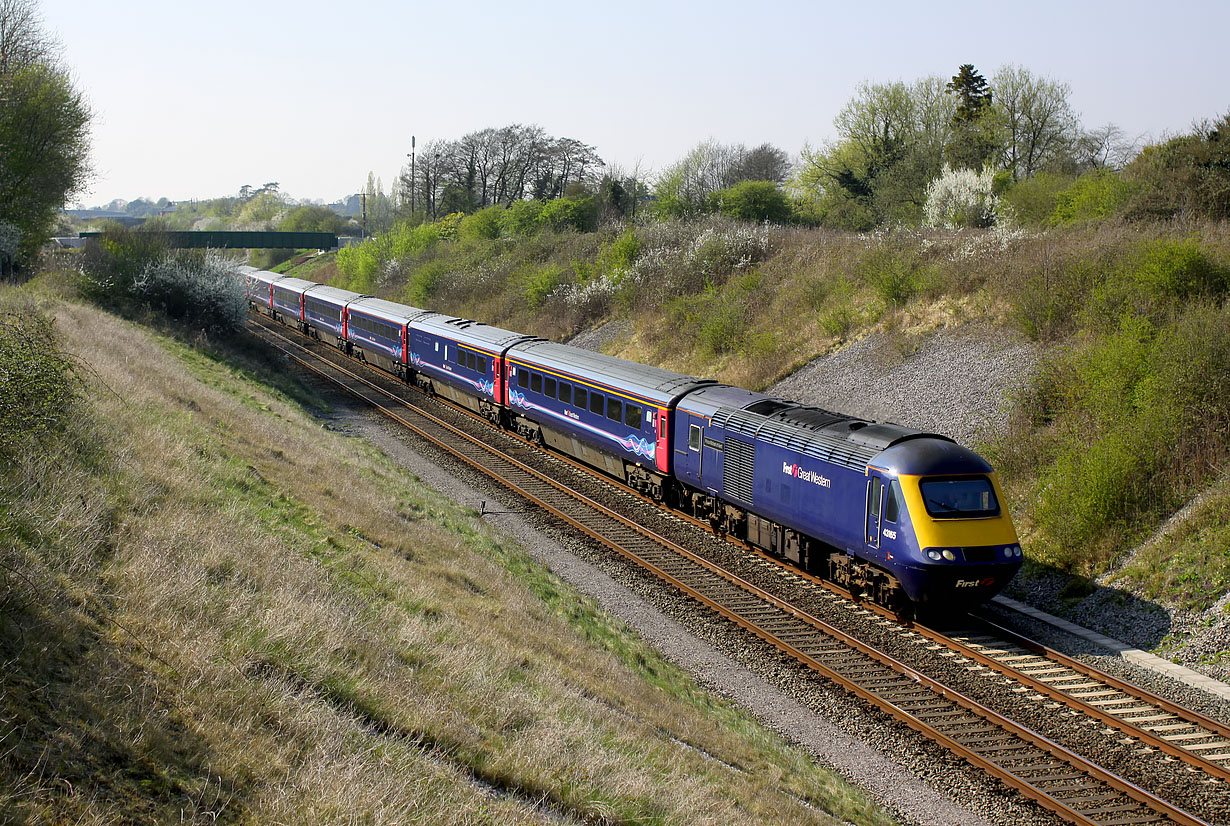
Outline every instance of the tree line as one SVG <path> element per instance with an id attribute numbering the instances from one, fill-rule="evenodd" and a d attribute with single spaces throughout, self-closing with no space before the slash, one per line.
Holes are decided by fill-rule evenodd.
<path id="1" fill-rule="evenodd" d="M 0 270 L 7 272 L 27 266 L 48 239 L 58 215 L 68 198 L 82 190 L 88 177 L 88 141 L 91 112 L 81 92 L 74 87 L 69 72 L 62 62 L 60 45 L 44 30 L 35 0 L 0 0 Z"/>

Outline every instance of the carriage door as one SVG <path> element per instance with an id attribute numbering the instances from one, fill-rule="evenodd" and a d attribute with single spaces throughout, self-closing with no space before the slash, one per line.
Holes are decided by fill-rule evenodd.
<path id="1" fill-rule="evenodd" d="M 866 512 L 866 526 L 865 537 L 867 545 L 874 549 L 879 549 L 880 545 L 882 490 L 882 480 L 877 476 L 873 476 L 868 480 L 867 487 Z"/>

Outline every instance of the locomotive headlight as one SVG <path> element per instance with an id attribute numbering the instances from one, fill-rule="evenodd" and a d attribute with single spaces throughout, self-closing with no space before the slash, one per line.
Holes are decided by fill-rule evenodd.
<path id="1" fill-rule="evenodd" d="M 1022 548 L 1017 544 L 1014 548 L 1014 553 L 1015 557 L 1020 558 L 1022 555 Z"/>
<path id="2" fill-rule="evenodd" d="M 1007 546 L 1003 548 L 1003 554 L 1005 558 L 1009 559 L 1013 558 L 1014 554 L 1014 546 Z"/>
<path id="3" fill-rule="evenodd" d="M 941 555 L 939 551 L 932 549 L 927 551 L 927 556 L 931 559 L 935 561 L 939 561 L 941 559 Z"/>
<path id="4" fill-rule="evenodd" d="M 945 560 L 951 561 L 955 561 L 956 557 L 953 551 L 949 549 L 943 549 L 941 554 Z"/>

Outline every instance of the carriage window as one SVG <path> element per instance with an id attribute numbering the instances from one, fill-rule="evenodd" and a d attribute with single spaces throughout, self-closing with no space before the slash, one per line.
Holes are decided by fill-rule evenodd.
<path id="1" fill-rule="evenodd" d="M 631 404 L 625 405 L 625 424 L 630 427 L 640 429 L 642 426 L 641 420 L 642 410 L 640 406 Z"/>
<path id="2" fill-rule="evenodd" d="M 622 403 L 617 399 L 609 397 L 607 401 L 607 418 L 617 422 L 621 421 L 622 417 Z"/>
<path id="3" fill-rule="evenodd" d="M 689 431 L 689 449 L 695 451 L 699 451 L 701 443 L 701 428 L 696 425 L 691 425 Z"/>
<path id="4" fill-rule="evenodd" d="M 586 388 L 577 386 L 579 387 L 574 387 L 573 406 L 582 410 L 586 409 L 587 405 L 587 394 L 588 392 Z"/>
<path id="5" fill-rule="evenodd" d="M 528 386 L 528 381 L 527 374 L 523 368 L 517 372 L 517 380 L 518 386 L 524 388 Z"/>
<path id="6" fill-rule="evenodd" d="M 604 410 L 604 399 L 601 393 L 593 392 L 590 395 L 590 411 L 595 414 L 602 415 Z"/>
<path id="7" fill-rule="evenodd" d="M 481 373 L 486 374 L 487 370 L 487 358 L 484 356 L 478 356 L 477 359 L 477 370 Z"/>
<path id="8" fill-rule="evenodd" d="M 555 398 L 556 394 L 556 380 L 547 376 L 544 385 L 544 395 L 550 398 Z"/>
<path id="9" fill-rule="evenodd" d="M 566 404 L 572 404 L 571 385 L 561 381 L 558 385 L 558 397 L 560 401 Z"/>
<path id="10" fill-rule="evenodd" d="M 542 393 L 542 375 L 535 373 L 531 375 L 531 390 L 536 393 Z"/>

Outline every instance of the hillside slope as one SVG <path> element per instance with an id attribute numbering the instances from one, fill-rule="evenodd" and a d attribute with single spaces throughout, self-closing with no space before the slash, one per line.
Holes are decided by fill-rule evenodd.
<path id="1" fill-rule="evenodd" d="M 261 357 L 232 347 L 185 343 L 79 304 L 5 290 L 3 309 L 30 315 L 36 302 L 57 319 L 56 330 L 85 383 L 68 419 L 15 451 L 0 477 L 0 656 L 7 665 L 0 677 L 0 819 L 14 823 L 282 822 L 453 823 L 888 823 L 866 798 L 728 706 L 713 699 L 633 636 L 483 526 L 475 513 L 444 500 L 365 442 L 330 432 L 306 411 L 323 403 L 305 388 L 282 380 Z"/>
<path id="2" fill-rule="evenodd" d="M 1223 378 L 1230 372 L 1230 225 L 1103 221 L 1048 230 L 924 231 L 906 229 L 863 234 L 762 226 L 710 218 L 514 238 L 476 239 L 435 231 L 354 273 L 317 259 L 314 272 L 336 284 L 657 365 L 860 415 L 949 434 L 982 450 L 1001 471 L 1029 559 L 1015 595 L 1146 648 L 1157 648 L 1218 675 L 1227 673 L 1217 654 L 1229 640 L 1230 550 L 1223 468 L 1230 466 L 1230 397 Z M 1192 509 L 1160 543 L 1148 539 L 1191 502 L 1210 502 Z"/>

